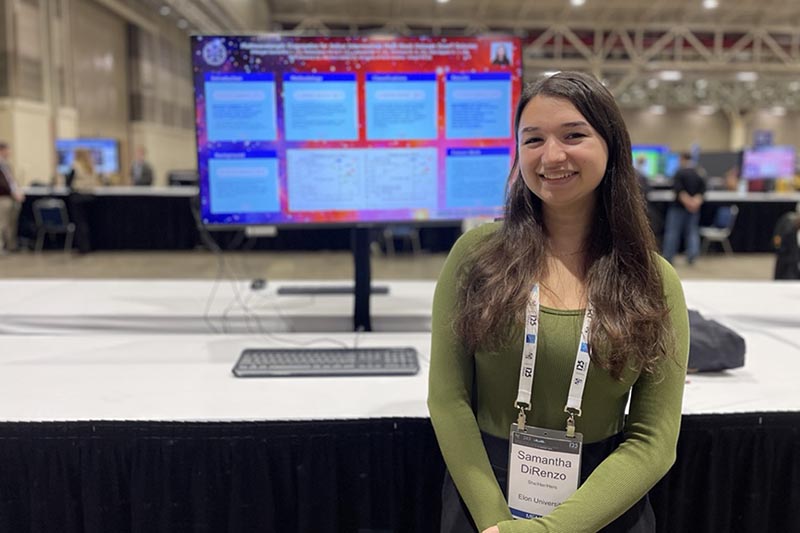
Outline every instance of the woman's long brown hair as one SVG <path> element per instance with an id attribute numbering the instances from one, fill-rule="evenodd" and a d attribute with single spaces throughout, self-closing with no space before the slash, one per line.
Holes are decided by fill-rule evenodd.
<path id="1" fill-rule="evenodd" d="M 656 252 L 655 240 L 647 218 L 645 204 L 632 163 L 630 136 L 612 94 L 592 76 L 576 72 L 562 72 L 524 88 L 515 115 L 515 132 L 519 127 L 520 117 L 527 104 L 538 94 L 571 102 L 606 142 L 609 155 L 605 174 L 596 191 L 597 202 L 586 248 L 585 283 L 588 297 L 596 310 L 591 332 L 592 346 L 602 347 L 603 358 L 591 349 L 592 361 L 619 378 L 626 366 L 652 373 L 656 363 L 671 352 L 673 337 Z M 460 306 L 453 326 L 470 349 L 494 349 L 504 343 L 510 327 L 522 322 L 532 283 L 546 273 L 547 234 L 542 215 L 542 202 L 526 186 L 519 172 L 519 143 L 509 178 L 504 223 L 472 252 L 460 275 Z"/>

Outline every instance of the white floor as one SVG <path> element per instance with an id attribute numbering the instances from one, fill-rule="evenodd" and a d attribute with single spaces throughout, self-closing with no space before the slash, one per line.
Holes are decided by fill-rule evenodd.
<path id="1" fill-rule="evenodd" d="M 345 251 L 298 252 L 225 252 L 220 258 L 202 250 L 179 252 L 95 252 L 84 256 L 53 251 L 37 254 L 29 252 L 0 256 L 0 278 L 87 278 L 110 279 L 116 278 L 207 279 L 220 276 L 231 279 L 263 278 L 268 279 L 350 279 L 353 275 L 353 262 L 351 254 Z M 774 254 L 736 254 L 729 257 L 719 252 L 701 257 L 694 266 L 688 266 L 682 256 L 677 257 L 675 266 L 682 280 L 704 279 L 771 280 L 773 275 Z M 381 254 L 373 254 L 371 263 L 373 278 L 435 280 L 446 257 L 444 253 L 423 253 L 416 255 L 402 253 L 391 257 Z"/>

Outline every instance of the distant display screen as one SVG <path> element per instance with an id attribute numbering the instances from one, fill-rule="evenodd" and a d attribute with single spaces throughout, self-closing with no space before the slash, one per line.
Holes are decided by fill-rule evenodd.
<path id="1" fill-rule="evenodd" d="M 649 179 L 653 179 L 662 175 L 663 171 L 663 159 L 668 151 L 668 147 L 659 145 L 632 145 L 632 154 L 634 166 L 640 171 L 646 175 Z"/>
<path id="2" fill-rule="evenodd" d="M 256 36 L 198 36 L 192 38 L 198 166 L 202 218 L 206 224 L 264 224 L 339 223 L 462 219 L 475 216 L 498 216 L 502 211 L 506 183 L 514 152 L 513 113 L 521 86 L 520 42 L 510 37 L 472 38 L 291 37 L 270 35 Z"/>
<path id="3" fill-rule="evenodd" d="M 78 149 L 85 149 L 90 152 L 94 161 L 96 173 L 105 175 L 118 174 L 120 170 L 118 142 L 114 139 L 100 138 L 82 138 L 80 139 L 61 139 L 56 141 L 56 148 L 58 160 L 57 165 L 57 172 L 63 175 L 69 172 L 73 164 L 74 158 L 74 152 Z"/>
<path id="4" fill-rule="evenodd" d="M 671 152 L 665 154 L 662 160 L 663 170 L 663 176 L 669 178 L 673 177 L 680 167 L 680 154 Z"/>
<path id="5" fill-rule="evenodd" d="M 746 149 L 743 155 L 741 176 L 745 179 L 758 179 L 785 178 L 794 177 L 795 171 L 796 149 L 792 146 L 770 146 L 753 149 Z"/>

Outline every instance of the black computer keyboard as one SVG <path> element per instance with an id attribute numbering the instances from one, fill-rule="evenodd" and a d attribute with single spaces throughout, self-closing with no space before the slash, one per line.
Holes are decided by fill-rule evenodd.
<path id="1" fill-rule="evenodd" d="M 245 349 L 234 366 L 233 373 L 238 377 L 318 376 L 391 375 L 413 375 L 419 371 L 419 366 L 416 349 L 409 347 L 320 348 L 292 347 L 290 348 Z"/>

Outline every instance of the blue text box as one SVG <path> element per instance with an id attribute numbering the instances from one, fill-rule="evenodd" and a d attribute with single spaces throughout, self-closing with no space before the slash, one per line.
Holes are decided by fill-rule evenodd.
<path id="1" fill-rule="evenodd" d="M 290 141 L 345 141 L 358 139 L 357 108 L 357 86 L 355 74 L 317 74 L 285 73 L 283 79 L 284 115 L 286 139 Z"/>
<path id="2" fill-rule="evenodd" d="M 446 135 L 447 139 L 507 138 L 511 137 L 511 75 L 502 73 L 487 73 L 485 74 L 448 74 L 446 78 L 445 100 L 446 104 Z"/>
<path id="3" fill-rule="evenodd" d="M 280 212 L 278 168 L 278 160 L 274 151 L 257 152 L 213 153 L 208 161 L 209 188 L 211 213 L 245 213 Z"/>
<path id="4" fill-rule="evenodd" d="M 275 82 L 272 74 L 252 74 L 218 75 L 206 74 L 204 89 L 206 112 L 207 134 L 209 142 L 228 141 L 273 141 L 277 139 Z"/>
<path id="5" fill-rule="evenodd" d="M 511 152 L 509 148 L 471 148 L 467 149 L 448 149 L 446 155 L 446 208 L 487 207 L 501 207 L 504 203 L 505 188 L 511 163 Z"/>
<path id="6" fill-rule="evenodd" d="M 366 98 L 367 140 L 428 140 L 437 138 L 437 121 L 438 105 L 436 75 L 432 73 L 410 73 L 388 74 L 368 73 L 365 89 Z"/>

